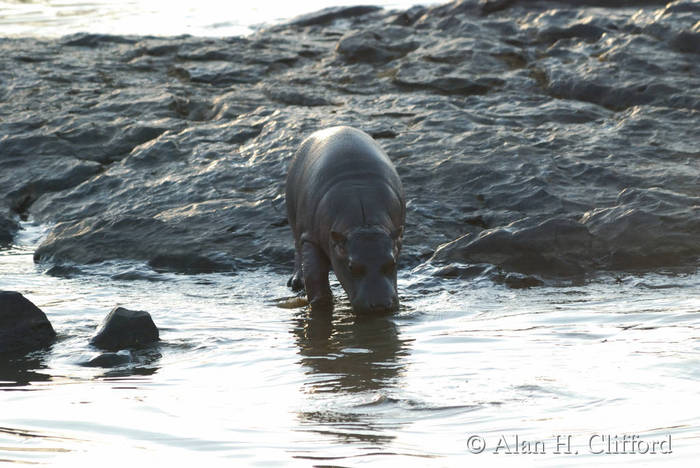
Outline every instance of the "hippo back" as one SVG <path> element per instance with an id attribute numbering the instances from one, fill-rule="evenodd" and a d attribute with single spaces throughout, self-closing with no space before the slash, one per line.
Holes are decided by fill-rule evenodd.
<path id="1" fill-rule="evenodd" d="M 348 127 L 334 127 L 316 132 L 304 141 L 291 162 L 287 178 L 286 199 L 290 223 L 296 236 L 299 225 L 317 224 L 316 216 L 319 206 L 323 203 L 337 208 L 339 200 L 328 200 L 328 195 L 333 194 L 333 198 L 344 197 L 349 204 L 352 199 L 370 198 L 374 196 L 377 207 L 381 209 L 382 201 L 373 194 L 384 193 L 393 193 L 391 205 L 400 205 L 401 214 L 397 217 L 403 222 L 404 212 L 403 191 L 400 179 L 390 159 L 373 139 L 362 131 Z M 311 218 L 297 221 L 297 213 L 304 213 Z"/>

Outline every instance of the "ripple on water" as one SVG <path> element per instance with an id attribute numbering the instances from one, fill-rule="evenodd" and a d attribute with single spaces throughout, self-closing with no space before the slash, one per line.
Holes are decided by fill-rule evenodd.
<path id="1" fill-rule="evenodd" d="M 121 450 L 128 459 L 138 459 L 144 448 L 189 460 L 201 455 L 212 463 L 228 458 L 274 462 L 331 460 L 339 464 L 393 460 L 455 460 L 464 455 L 463 439 L 469 434 L 520 433 L 523 437 L 546 438 L 557 432 L 572 433 L 583 441 L 591 432 L 637 432 L 648 438 L 672 433 L 675 446 L 688 450 L 699 426 L 678 403 L 696 400 L 700 284 L 697 274 L 602 276 L 584 285 L 514 290 L 488 280 L 438 279 L 429 270 L 401 272 L 402 310 L 393 316 L 358 319 L 352 313 L 337 283 L 332 284 L 339 301 L 334 316 L 314 316 L 286 289 L 286 275 L 263 270 L 232 274 L 182 275 L 158 272 L 159 281 L 151 281 L 146 266 L 118 262 L 91 266 L 76 276 L 51 276 L 32 261 L 31 242 L 37 240 L 30 230 L 14 250 L 0 252 L 0 288 L 20 290 L 46 312 L 60 335 L 52 348 L 0 364 L 0 397 L 3 403 L 0 458 L 23 462 L 86 459 L 88 452 Z M 130 353 L 130 362 L 105 368 L 82 365 L 101 354 L 87 343 L 105 314 L 118 304 L 149 311 L 160 328 L 162 341 L 156 347 Z M 128 280 L 114 277 L 122 271 L 138 271 L 147 275 Z M 560 460 L 552 456 L 544 460 L 555 465 Z"/>

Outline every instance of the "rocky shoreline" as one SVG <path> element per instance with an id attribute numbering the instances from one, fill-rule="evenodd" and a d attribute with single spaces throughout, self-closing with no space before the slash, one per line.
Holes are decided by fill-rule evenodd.
<path id="1" fill-rule="evenodd" d="M 121 259 L 147 262 L 152 269 L 193 273 L 266 266 L 292 271 L 293 249 L 283 197 L 287 164 L 301 139 L 319 128 L 341 124 L 359 127 L 373 135 L 395 162 L 407 192 L 408 208 L 403 267 L 412 267 L 430 259 L 434 263 L 487 263 L 508 271 L 555 277 L 578 276 L 601 270 L 646 270 L 682 266 L 696 268 L 700 254 L 700 171 L 697 126 L 700 103 L 700 5 L 696 2 L 632 2 L 472 1 L 397 12 L 367 6 L 327 10 L 242 38 L 151 37 L 76 35 L 52 41 L 29 38 L 0 40 L 0 246 L 10 244 L 20 218 L 52 225 L 51 232 L 35 252 L 36 261 L 59 266 Z"/>

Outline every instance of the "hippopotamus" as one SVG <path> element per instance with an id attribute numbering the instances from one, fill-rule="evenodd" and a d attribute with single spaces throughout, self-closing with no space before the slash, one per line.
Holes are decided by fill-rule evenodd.
<path id="1" fill-rule="evenodd" d="M 304 289 L 312 310 L 333 310 L 328 274 L 331 268 L 348 296 L 355 313 L 378 313 L 395 311 L 399 305 L 397 289 L 397 264 L 402 244 L 405 220 L 405 196 L 400 178 L 389 157 L 369 135 L 353 127 L 339 126 L 317 131 L 304 140 L 291 161 L 286 182 L 286 204 L 296 250 L 294 272 L 288 283 L 295 292 Z"/>

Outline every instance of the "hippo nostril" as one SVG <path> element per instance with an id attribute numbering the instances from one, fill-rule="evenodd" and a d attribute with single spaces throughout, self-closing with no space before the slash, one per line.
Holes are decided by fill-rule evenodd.
<path id="1" fill-rule="evenodd" d="M 372 304 L 368 307 L 368 311 L 372 313 L 385 313 L 394 311 L 397 307 L 397 300 L 393 299 L 389 302 L 382 303 L 376 304 Z"/>

